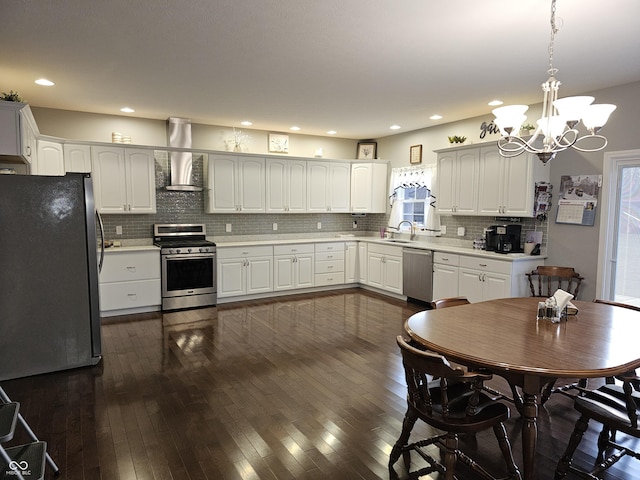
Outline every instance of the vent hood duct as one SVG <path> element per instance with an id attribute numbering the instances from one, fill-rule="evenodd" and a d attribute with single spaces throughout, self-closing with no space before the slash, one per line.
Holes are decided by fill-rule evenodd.
<path id="1" fill-rule="evenodd" d="M 170 151 L 170 184 L 165 189 L 172 191 L 202 191 L 202 188 L 193 184 L 193 160 L 191 152 L 177 151 Z M 167 121 L 167 127 L 168 143 L 170 147 L 185 149 L 190 149 L 192 145 L 191 128 L 191 124 L 189 119 L 170 117 Z"/>

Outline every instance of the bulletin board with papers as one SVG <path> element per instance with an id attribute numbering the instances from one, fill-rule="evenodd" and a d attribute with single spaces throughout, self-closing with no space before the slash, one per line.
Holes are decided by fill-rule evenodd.
<path id="1" fill-rule="evenodd" d="M 561 223 L 588 226 L 593 226 L 595 221 L 595 215 L 598 199 L 599 191 L 602 185 L 602 175 L 568 175 L 561 177 L 556 223 Z"/>

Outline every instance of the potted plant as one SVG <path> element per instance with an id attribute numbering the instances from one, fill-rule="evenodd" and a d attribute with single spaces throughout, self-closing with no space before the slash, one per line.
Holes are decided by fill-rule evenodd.
<path id="1" fill-rule="evenodd" d="M 459 136 L 455 135 L 453 136 L 449 136 L 448 139 L 450 143 L 450 144 L 454 145 L 455 144 L 464 144 L 465 140 L 466 142 L 466 137 L 464 136 Z"/>
<path id="2" fill-rule="evenodd" d="M 9 93 L 3 92 L 2 92 L 0 96 L 0 100 L 4 101 L 13 102 L 20 102 L 20 103 L 24 102 L 24 100 L 20 95 L 18 92 L 14 92 L 12 89 Z"/>
<path id="3" fill-rule="evenodd" d="M 535 128 L 532 124 L 528 123 L 524 124 L 523 124 L 520 129 L 520 134 L 523 135 L 530 135 L 535 129 Z"/>

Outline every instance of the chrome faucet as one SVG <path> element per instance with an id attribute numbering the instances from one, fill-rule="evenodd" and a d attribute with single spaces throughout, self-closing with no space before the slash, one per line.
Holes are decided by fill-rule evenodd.
<path id="1" fill-rule="evenodd" d="M 404 223 L 408 223 L 410 226 L 410 239 L 413 240 L 414 240 L 415 236 L 415 228 L 413 223 L 407 220 L 404 220 L 400 222 L 396 228 L 396 229 L 399 233 L 401 225 Z"/>

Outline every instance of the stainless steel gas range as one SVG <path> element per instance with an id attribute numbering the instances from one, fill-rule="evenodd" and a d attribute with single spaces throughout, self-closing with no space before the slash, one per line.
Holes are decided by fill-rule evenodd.
<path id="1" fill-rule="evenodd" d="M 175 310 L 216 305 L 217 297 L 216 266 L 216 244 L 206 240 L 206 226 L 202 224 L 154 224 L 154 244 L 161 248 L 162 310 Z"/>

